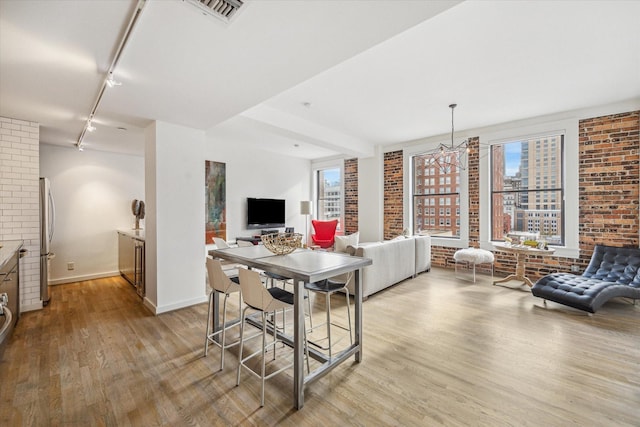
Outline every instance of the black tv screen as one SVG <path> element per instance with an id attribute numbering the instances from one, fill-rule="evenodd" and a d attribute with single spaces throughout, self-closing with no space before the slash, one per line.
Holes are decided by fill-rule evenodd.
<path id="1" fill-rule="evenodd" d="M 247 229 L 256 229 L 272 227 L 285 227 L 285 200 L 281 199 L 253 198 L 247 198 Z"/>

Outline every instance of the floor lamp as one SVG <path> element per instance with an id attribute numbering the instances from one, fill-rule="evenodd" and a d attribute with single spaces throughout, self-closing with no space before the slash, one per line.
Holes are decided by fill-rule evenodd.
<path id="1" fill-rule="evenodd" d="M 310 215 L 312 210 L 312 202 L 310 201 L 301 201 L 300 204 L 300 214 L 305 215 L 305 238 L 304 247 L 306 248 L 308 245 L 308 215 Z"/>

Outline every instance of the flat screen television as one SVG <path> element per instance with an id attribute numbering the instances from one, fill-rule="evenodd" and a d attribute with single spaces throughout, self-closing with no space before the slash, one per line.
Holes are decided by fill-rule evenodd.
<path id="1" fill-rule="evenodd" d="M 247 198 L 247 229 L 277 228 L 285 226 L 285 199 Z"/>

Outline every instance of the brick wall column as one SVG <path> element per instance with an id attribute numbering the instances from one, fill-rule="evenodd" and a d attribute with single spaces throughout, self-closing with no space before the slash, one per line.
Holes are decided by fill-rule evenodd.
<path id="1" fill-rule="evenodd" d="M 344 234 L 350 234 L 359 230 L 358 220 L 358 161 L 357 157 L 352 159 L 346 159 L 344 162 L 344 191 L 345 189 L 344 200 L 345 215 Z"/>
<path id="2" fill-rule="evenodd" d="M 403 151 L 399 150 L 392 152 L 384 153 L 384 198 L 383 221 L 384 225 L 383 236 L 385 240 L 391 239 L 401 234 L 403 230 Z"/>
<path id="3" fill-rule="evenodd" d="M 594 245 L 601 243 L 616 246 L 638 247 L 639 243 L 639 190 L 640 170 L 639 145 L 640 111 L 631 112 L 581 120 L 579 124 L 579 162 L 580 222 L 579 226 L 580 240 L 580 247 L 591 256 Z"/>
<path id="4" fill-rule="evenodd" d="M 468 218 L 469 222 L 469 246 L 479 248 L 480 230 L 480 190 L 479 161 L 480 157 L 479 148 L 479 137 L 473 137 L 468 140 L 469 153 L 467 155 L 468 186 L 469 206 Z"/>

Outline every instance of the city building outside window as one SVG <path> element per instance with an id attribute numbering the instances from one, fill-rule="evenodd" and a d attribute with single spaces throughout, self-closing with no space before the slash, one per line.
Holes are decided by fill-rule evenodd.
<path id="1" fill-rule="evenodd" d="M 411 157 L 413 177 L 412 199 L 413 203 L 412 214 L 412 225 L 414 233 L 449 238 L 460 238 L 460 209 L 459 205 L 460 197 L 460 169 L 455 160 L 460 153 L 453 151 L 451 152 L 418 154 Z M 449 160 L 445 163 L 438 160 L 444 158 Z M 431 209 L 421 208 L 428 205 Z"/>
<path id="2" fill-rule="evenodd" d="M 504 240 L 505 236 L 528 239 L 543 240 L 552 245 L 565 245 L 563 169 L 564 139 L 563 135 L 549 135 L 491 145 L 491 240 Z"/>
<path id="3" fill-rule="evenodd" d="M 327 167 L 329 168 L 319 169 L 316 172 L 316 219 L 323 220 L 327 220 L 338 219 L 338 230 L 342 230 L 342 216 L 343 196 L 342 175 L 340 167 Z"/>

